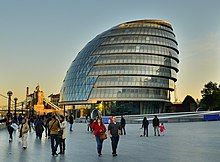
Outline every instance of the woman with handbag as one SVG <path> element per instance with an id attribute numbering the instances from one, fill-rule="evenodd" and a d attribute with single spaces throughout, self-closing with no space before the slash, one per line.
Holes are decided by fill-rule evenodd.
<path id="1" fill-rule="evenodd" d="M 97 118 L 95 122 L 94 121 L 92 125 L 93 133 L 93 134 L 96 139 L 97 144 L 97 148 L 98 156 L 101 156 L 102 155 L 101 151 L 102 153 L 102 148 L 103 142 L 107 137 L 106 133 L 104 132 L 106 132 L 106 128 L 104 124 L 103 123 L 101 118 Z"/>
<path id="2" fill-rule="evenodd" d="M 19 136 L 22 140 L 22 145 L 23 149 L 26 149 L 27 147 L 27 139 L 29 128 L 29 126 L 26 118 L 25 117 L 22 121 L 20 131 L 20 135 Z"/>
<path id="3" fill-rule="evenodd" d="M 66 121 L 64 116 L 61 115 L 60 118 L 60 132 L 59 130 L 60 144 L 59 142 L 60 152 L 57 154 L 65 154 L 65 150 L 66 146 L 65 143 L 67 127 L 67 121 Z"/>

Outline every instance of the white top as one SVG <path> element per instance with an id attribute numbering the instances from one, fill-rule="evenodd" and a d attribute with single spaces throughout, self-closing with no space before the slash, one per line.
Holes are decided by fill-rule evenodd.
<path id="1" fill-rule="evenodd" d="M 66 139 L 67 129 L 67 121 L 65 119 L 61 124 L 60 122 L 60 126 L 63 131 L 62 139 Z"/>

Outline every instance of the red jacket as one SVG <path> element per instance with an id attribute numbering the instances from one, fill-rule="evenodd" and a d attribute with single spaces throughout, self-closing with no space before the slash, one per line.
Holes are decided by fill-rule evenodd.
<path id="1" fill-rule="evenodd" d="M 106 128 L 104 124 L 102 122 L 100 125 L 96 122 L 93 122 L 92 127 L 94 136 L 95 135 L 96 136 L 100 136 L 101 134 L 106 132 Z"/>

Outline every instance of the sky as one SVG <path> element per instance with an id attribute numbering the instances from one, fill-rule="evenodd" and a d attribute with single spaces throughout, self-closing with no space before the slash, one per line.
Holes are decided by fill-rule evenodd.
<path id="1" fill-rule="evenodd" d="M 220 8 L 220 0 L 171 0 L 167 1 L 161 0 L 156 0 L 152 1 L 146 0 L 67 0 L 62 1 L 58 0 L 0 0 L 0 94 L 6 95 L 9 90 L 13 91 L 13 98 L 18 96 L 18 102 L 24 100 L 26 87 L 30 87 L 30 91 L 33 92 L 38 83 L 44 91 L 46 96 L 51 94 L 59 93 L 65 75 L 72 61 L 84 46 L 97 35 L 110 28 L 124 22 L 141 19 L 161 19 L 169 21 L 172 25 L 178 44 L 180 64 L 176 85 L 177 97 L 181 102 L 187 94 L 196 99 L 201 99 L 201 91 L 205 84 L 211 81 L 220 83 Z M 0 97 L 0 105 L 5 105 L 6 99 Z"/>

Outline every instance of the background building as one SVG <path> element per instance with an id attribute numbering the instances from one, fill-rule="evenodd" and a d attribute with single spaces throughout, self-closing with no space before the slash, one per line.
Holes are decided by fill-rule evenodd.
<path id="1" fill-rule="evenodd" d="M 174 90 L 174 84 L 177 80 L 178 64 L 179 63 L 177 45 L 171 24 L 166 21 L 160 20 L 139 20 L 120 24 L 108 30 L 97 36 L 91 41 L 80 51 L 68 70 L 62 86 L 60 96 L 61 94 L 60 103 L 63 105 L 78 105 L 99 103 L 104 111 L 108 114 L 131 114 L 154 113 L 165 112 L 170 105 L 170 92 Z"/>

